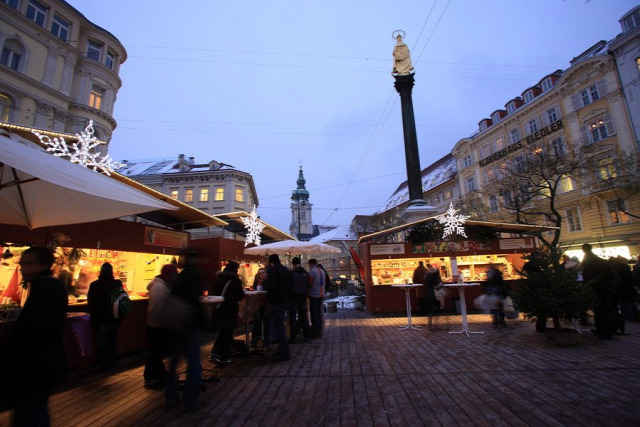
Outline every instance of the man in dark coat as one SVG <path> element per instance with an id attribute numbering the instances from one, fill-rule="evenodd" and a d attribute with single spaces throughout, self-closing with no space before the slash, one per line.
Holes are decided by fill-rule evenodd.
<path id="1" fill-rule="evenodd" d="M 417 284 L 423 284 L 427 271 L 424 265 L 423 261 L 419 261 L 418 267 L 414 270 L 412 278 L 412 283 Z M 426 312 L 427 307 L 425 287 L 423 286 L 416 289 L 419 308 L 421 312 Z"/>
<path id="2" fill-rule="evenodd" d="M 180 297 L 193 307 L 190 313 L 189 326 L 183 331 L 173 332 L 169 338 L 171 350 L 171 355 L 166 382 L 166 407 L 177 406 L 179 397 L 176 370 L 179 357 L 183 353 L 187 363 L 187 373 L 182 402 L 182 412 L 190 412 L 204 407 L 206 402 L 198 400 L 202 373 L 200 358 L 200 348 L 201 342 L 200 331 L 204 326 L 204 313 L 200 306 L 199 298 L 203 295 L 204 288 L 201 273 L 198 265 L 200 258 L 197 252 L 192 250 L 186 250 L 184 254 L 180 256 L 178 267 L 184 268 L 177 277 L 172 287 L 172 293 Z"/>
<path id="3" fill-rule="evenodd" d="M 21 270 L 24 281 L 30 284 L 30 294 L 14 327 L 8 356 L 10 369 L 5 373 L 9 384 L 3 388 L 11 391 L 10 399 L 14 410 L 12 425 L 49 425 L 48 400 L 51 388 L 63 380 L 65 376 L 66 365 L 63 335 L 68 304 L 67 289 L 64 283 L 52 277 L 51 268 L 55 258 L 50 250 L 40 247 L 32 247 L 23 252 L 20 261 Z"/>
<path id="4" fill-rule="evenodd" d="M 615 333 L 619 325 L 619 315 L 616 305 L 616 285 L 619 280 L 618 276 L 607 262 L 593 253 L 591 244 L 586 243 L 582 245 L 582 249 L 585 255 L 582 262 L 583 276 L 584 283 L 590 284 L 596 290 L 596 303 L 594 309 L 594 316 L 595 330 L 593 330 L 597 337 L 605 339 L 611 338 Z"/>
<path id="5" fill-rule="evenodd" d="M 238 274 L 239 263 L 233 261 L 229 261 L 222 271 L 218 273 L 213 289 L 213 295 L 223 296 L 224 300 L 216 310 L 213 316 L 218 322 L 220 332 L 212 348 L 209 360 L 217 364 L 225 365 L 231 363 L 230 353 L 233 342 L 233 332 L 236 327 L 239 309 L 239 301 L 243 300 L 245 296 Z"/>
<path id="6" fill-rule="evenodd" d="M 267 293 L 267 299 L 272 309 L 272 329 L 275 334 L 278 341 L 278 346 L 276 351 L 272 358 L 275 361 L 285 361 L 290 359 L 290 350 L 286 334 L 285 319 L 286 311 L 289 305 L 292 283 L 291 272 L 281 264 L 278 254 L 272 254 L 269 258 L 269 265 L 267 268 L 267 278 L 264 284 L 264 288 Z"/>
<path id="7" fill-rule="evenodd" d="M 308 318 L 307 304 L 308 298 L 308 294 L 310 287 L 310 277 L 306 270 L 302 267 L 300 258 L 294 257 L 292 260 L 292 290 L 289 311 L 290 336 L 289 340 L 292 344 L 296 342 L 297 334 L 299 330 L 299 325 L 302 325 L 304 341 L 306 342 L 311 336 L 311 331 Z"/>

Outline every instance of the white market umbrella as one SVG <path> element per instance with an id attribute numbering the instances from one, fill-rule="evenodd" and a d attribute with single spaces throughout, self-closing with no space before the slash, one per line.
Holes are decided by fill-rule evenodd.
<path id="1" fill-rule="evenodd" d="M 296 254 L 309 253 L 313 254 L 318 253 L 341 253 L 340 249 L 326 244 L 292 240 L 285 240 L 249 248 L 244 250 L 244 254 L 251 255 L 264 255 L 279 254 L 283 255 L 290 254 Z"/>
<path id="2" fill-rule="evenodd" d="M 173 210 L 177 208 L 104 175 L 53 155 L 29 143 L 25 143 L 0 134 L 0 224 L 24 225 L 30 228 L 90 222 L 115 218 L 158 210 Z"/>

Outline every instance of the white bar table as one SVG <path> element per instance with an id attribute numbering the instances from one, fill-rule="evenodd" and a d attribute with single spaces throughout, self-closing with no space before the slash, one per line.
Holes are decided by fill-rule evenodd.
<path id="1" fill-rule="evenodd" d="M 465 333 L 469 338 L 469 334 L 482 334 L 485 332 L 477 332 L 469 331 L 467 317 L 467 313 L 465 297 L 465 293 L 464 291 L 466 287 L 471 287 L 481 285 L 478 283 L 452 283 L 450 284 L 443 284 L 444 287 L 458 288 L 459 292 L 460 300 L 460 305 L 462 317 L 462 330 L 460 331 L 448 332 L 451 334 L 460 334 Z"/>
<path id="2" fill-rule="evenodd" d="M 405 289 L 406 298 L 406 302 L 407 316 L 408 322 L 407 326 L 399 327 L 400 330 L 414 329 L 417 330 L 421 329 L 421 326 L 413 326 L 412 323 L 411 305 L 410 298 L 410 289 L 419 287 L 424 286 L 421 284 L 395 284 L 391 287 L 401 288 Z"/>

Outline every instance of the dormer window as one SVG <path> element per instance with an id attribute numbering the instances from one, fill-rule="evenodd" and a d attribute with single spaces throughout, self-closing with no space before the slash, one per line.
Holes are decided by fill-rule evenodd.
<path id="1" fill-rule="evenodd" d="M 529 91 L 525 92 L 524 97 L 525 103 L 529 103 L 530 102 L 534 99 L 534 95 L 532 90 L 527 90 Z"/>
<path id="2" fill-rule="evenodd" d="M 495 112 L 497 113 L 492 114 L 491 118 L 494 124 L 499 122 L 500 120 L 500 116 L 499 112 Z"/>
<path id="3" fill-rule="evenodd" d="M 628 32 L 639 26 L 640 26 L 640 8 L 633 13 L 625 18 L 624 18 L 623 22 L 624 22 L 625 31 Z"/>
<path id="4" fill-rule="evenodd" d="M 511 114 L 516 111 L 516 107 L 515 102 L 511 101 L 513 102 L 508 103 L 507 106 L 507 110 L 508 114 Z"/>
<path id="5" fill-rule="evenodd" d="M 549 90 L 553 87 L 553 85 L 551 77 L 546 77 L 542 82 L 542 86 L 543 92 L 545 92 Z"/>
<path id="6" fill-rule="evenodd" d="M 486 130 L 488 126 L 487 127 L 487 123 L 486 120 L 482 120 L 484 121 L 480 122 L 479 129 L 480 127 L 480 131 L 482 131 Z"/>

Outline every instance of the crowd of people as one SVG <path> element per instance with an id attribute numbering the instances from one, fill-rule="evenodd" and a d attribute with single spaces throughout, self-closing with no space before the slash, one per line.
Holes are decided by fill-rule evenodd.
<path id="1" fill-rule="evenodd" d="M 182 403 L 183 411 L 190 412 L 206 405 L 198 397 L 202 368 L 200 362 L 200 336 L 198 331 L 202 330 L 206 321 L 217 329 L 218 333 L 209 355 L 209 362 L 222 366 L 231 364 L 233 355 L 233 335 L 236 328 L 240 302 L 245 298 L 242 282 L 238 276 L 239 263 L 230 260 L 221 271 L 217 272 L 211 288 L 204 285 L 202 273 L 198 266 L 197 254 L 187 254 L 180 258 L 182 270 L 179 274 L 175 266 L 169 265 L 163 267 L 161 272 L 149 285 L 149 307 L 147 325 L 149 348 L 144 373 L 145 386 L 156 388 L 164 385 L 166 392 L 166 406 L 171 407 L 177 405 L 179 400 L 175 371 L 178 359 L 182 354 L 187 362 L 187 371 Z M 282 264 L 278 255 L 269 256 L 267 266 L 258 270 L 251 289 L 266 292 L 266 301 L 254 314 L 251 341 L 253 351 L 266 355 L 273 362 L 286 361 L 291 359 L 290 345 L 321 337 L 323 332 L 323 301 L 326 286 L 330 279 L 326 271 L 315 259 L 309 259 L 306 270 L 298 257 L 293 258 L 291 270 Z M 169 311 L 167 304 L 169 296 L 179 296 L 195 308 L 192 312 L 193 320 L 185 322 L 189 326 L 176 330 L 167 330 L 161 318 Z M 205 291 L 209 295 L 224 297 L 208 320 L 203 318 L 203 311 L 199 307 L 199 298 Z M 169 367 L 165 367 L 162 358 L 170 355 Z"/>

